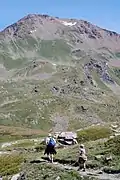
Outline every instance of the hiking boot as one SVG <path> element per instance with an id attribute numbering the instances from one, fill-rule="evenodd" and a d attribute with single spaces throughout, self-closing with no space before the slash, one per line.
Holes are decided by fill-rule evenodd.
<path id="1" fill-rule="evenodd" d="M 53 163 L 53 160 L 50 160 L 51 163 Z"/>
<path id="2" fill-rule="evenodd" d="M 49 162 L 51 161 L 51 158 L 49 156 L 47 157 Z"/>

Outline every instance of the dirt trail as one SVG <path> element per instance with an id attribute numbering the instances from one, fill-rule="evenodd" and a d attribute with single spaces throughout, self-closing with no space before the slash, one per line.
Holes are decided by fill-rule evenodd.
<path id="1" fill-rule="evenodd" d="M 30 162 L 33 163 L 46 163 L 52 166 L 59 167 L 57 168 L 68 170 L 68 171 L 70 170 L 74 170 L 76 171 L 81 175 L 79 176 L 86 177 L 96 178 L 96 180 L 98 179 L 99 180 L 120 180 L 120 173 L 113 174 L 111 173 L 112 174 L 108 173 L 110 174 L 104 172 L 100 170 L 88 169 L 84 172 L 82 171 L 78 171 L 78 167 L 77 167 L 70 165 L 63 164 L 57 161 L 58 162 L 55 162 L 52 164 L 47 161 L 46 158 L 43 157 L 39 160 L 35 160 Z"/>
<path id="2" fill-rule="evenodd" d="M 74 170 L 78 172 L 81 176 L 85 177 L 86 176 L 91 177 L 95 177 L 96 179 L 103 180 L 120 180 L 120 174 L 108 174 L 103 172 L 99 170 L 95 170 L 91 169 L 85 171 L 87 172 L 78 171 L 78 167 L 74 167 L 69 165 L 65 165 L 57 163 L 58 164 L 55 163 L 54 165 L 57 167 L 62 168 L 68 170 Z"/>

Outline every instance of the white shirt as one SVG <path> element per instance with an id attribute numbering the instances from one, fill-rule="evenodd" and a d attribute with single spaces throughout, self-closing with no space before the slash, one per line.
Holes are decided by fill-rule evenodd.
<path id="1" fill-rule="evenodd" d="M 48 136 L 45 140 L 46 145 L 47 145 L 50 139 Z"/>
<path id="2" fill-rule="evenodd" d="M 80 155 L 84 154 L 85 156 L 86 152 L 84 148 L 80 148 L 79 151 Z"/>

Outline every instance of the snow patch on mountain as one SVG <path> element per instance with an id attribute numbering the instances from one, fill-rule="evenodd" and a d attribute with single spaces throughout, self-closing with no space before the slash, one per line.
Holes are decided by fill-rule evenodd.
<path id="1" fill-rule="evenodd" d="M 36 30 L 31 30 L 30 33 L 32 33 L 36 32 Z"/>
<path id="2" fill-rule="evenodd" d="M 77 22 L 73 22 L 61 21 L 62 24 L 66 26 L 72 26 L 76 25 Z"/>

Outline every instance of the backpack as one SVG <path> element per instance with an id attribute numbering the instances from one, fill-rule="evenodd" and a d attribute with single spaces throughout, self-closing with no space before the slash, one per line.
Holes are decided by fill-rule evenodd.
<path id="1" fill-rule="evenodd" d="M 55 142 L 53 138 L 50 138 L 48 145 L 53 146 L 55 146 Z"/>

